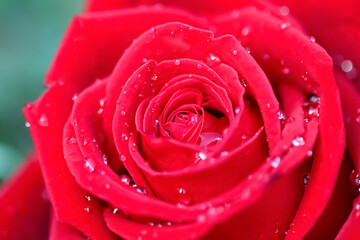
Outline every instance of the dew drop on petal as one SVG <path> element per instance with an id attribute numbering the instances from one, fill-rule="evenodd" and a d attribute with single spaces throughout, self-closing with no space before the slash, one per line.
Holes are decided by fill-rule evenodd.
<path id="1" fill-rule="evenodd" d="M 40 117 L 39 121 L 38 122 L 41 127 L 47 127 L 49 125 L 48 120 L 45 114 L 43 113 Z"/>
<path id="2" fill-rule="evenodd" d="M 106 154 L 103 154 L 103 160 L 104 164 L 106 164 L 107 166 L 108 162 L 108 158 Z"/>
<path id="3" fill-rule="evenodd" d="M 121 110 L 120 114 L 122 115 L 120 116 L 125 116 L 126 112 L 123 110 Z"/>
<path id="4" fill-rule="evenodd" d="M 283 23 L 280 25 L 280 27 L 283 31 L 284 30 L 290 26 L 291 25 L 287 22 Z"/>
<path id="5" fill-rule="evenodd" d="M 121 140 L 123 141 L 127 141 L 128 140 L 128 136 L 125 134 L 127 133 L 123 133 L 121 136 Z"/>
<path id="6" fill-rule="evenodd" d="M 93 159 L 89 158 L 88 158 L 84 160 L 85 162 L 84 161 L 84 166 L 87 171 L 91 173 L 94 172 L 95 168 L 95 161 Z"/>
<path id="7" fill-rule="evenodd" d="M 352 185 L 355 190 L 355 193 L 358 194 L 360 193 L 360 178 L 359 174 L 356 170 L 352 170 L 352 172 L 351 172 L 349 177 L 351 185 Z"/>
<path id="8" fill-rule="evenodd" d="M 280 160 L 280 157 L 274 157 L 276 158 L 272 159 L 270 163 L 273 168 L 277 168 L 279 166 L 281 158 Z"/>
<path id="9" fill-rule="evenodd" d="M 70 137 L 68 141 L 70 145 L 71 144 L 76 144 L 77 142 L 76 138 L 74 137 Z"/>
<path id="10" fill-rule="evenodd" d="M 155 81 L 155 79 L 156 81 L 158 77 L 157 76 L 157 75 L 153 75 L 151 78 L 151 80 Z"/>
<path id="11" fill-rule="evenodd" d="M 188 205 L 191 201 L 191 197 L 189 193 L 188 193 L 186 189 L 182 188 L 178 188 L 180 189 L 177 189 L 177 199 L 178 203 L 184 205 Z"/>
<path id="12" fill-rule="evenodd" d="M 237 53 L 239 52 L 235 49 L 236 50 L 233 50 L 232 54 L 235 55 L 239 54 Z"/>
<path id="13" fill-rule="evenodd" d="M 25 127 L 29 128 L 31 125 L 29 122 L 25 122 Z"/>
<path id="14" fill-rule="evenodd" d="M 289 15 L 290 11 L 288 7 L 286 6 L 281 6 L 280 9 L 280 15 L 285 16 Z"/>
<path id="15" fill-rule="evenodd" d="M 310 175 L 311 174 L 307 173 L 305 174 L 304 174 L 302 178 L 304 179 L 302 179 L 303 181 L 305 189 L 306 188 L 310 179 Z"/>
<path id="16" fill-rule="evenodd" d="M 175 65 L 178 66 L 179 66 L 181 62 L 180 61 L 179 59 L 176 59 L 174 62 Z"/>
<path id="17" fill-rule="evenodd" d="M 292 142 L 292 145 L 296 147 L 299 146 L 303 146 L 305 143 L 304 139 L 302 138 L 304 137 L 298 137 L 300 136 L 296 137 Z"/>
<path id="18" fill-rule="evenodd" d="M 309 39 L 311 42 L 315 43 L 316 41 L 315 37 L 314 36 L 310 36 Z"/>
<path id="19" fill-rule="evenodd" d="M 341 68 L 344 72 L 348 73 L 348 72 L 352 71 L 353 67 L 353 65 L 352 61 L 348 60 L 344 60 L 341 64 Z"/>
<path id="20" fill-rule="evenodd" d="M 264 61 L 268 61 L 270 59 L 270 55 L 265 53 L 264 55 L 263 53 L 263 59 Z"/>
<path id="21" fill-rule="evenodd" d="M 307 153 L 308 158 L 309 157 L 312 157 L 313 155 L 313 151 L 311 150 L 310 149 Z"/>
<path id="22" fill-rule="evenodd" d="M 84 197 L 87 201 L 91 201 L 91 197 L 89 195 L 85 195 Z"/>
<path id="23" fill-rule="evenodd" d="M 281 69 L 281 73 L 285 75 L 286 75 L 290 73 L 290 69 L 288 67 L 284 67 Z"/>
<path id="24" fill-rule="evenodd" d="M 222 138 L 221 134 L 214 132 L 204 132 L 199 135 L 201 139 L 200 145 L 202 146 L 206 146 L 212 143 L 222 139 L 221 136 Z M 205 153 L 199 153 L 199 157 L 202 159 L 201 155 Z"/>
<path id="25" fill-rule="evenodd" d="M 90 213 L 90 208 L 89 207 L 85 207 L 84 210 L 84 212 L 89 213 Z"/>
<path id="26" fill-rule="evenodd" d="M 234 109 L 234 113 L 237 114 L 239 113 L 241 109 L 239 108 L 241 107 L 237 107 Z"/>
<path id="27" fill-rule="evenodd" d="M 230 13 L 231 15 L 231 17 L 235 19 L 236 18 L 238 18 L 240 14 L 238 10 L 234 10 Z"/>
<path id="28" fill-rule="evenodd" d="M 246 27 L 242 29 L 241 33 L 243 36 L 247 36 L 249 33 L 249 28 Z"/>
<path id="29" fill-rule="evenodd" d="M 130 183 L 130 177 L 128 175 L 124 174 L 120 176 L 121 183 L 122 182 L 128 184 Z"/>
<path id="30" fill-rule="evenodd" d="M 226 151 L 222 151 L 220 154 L 221 157 L 227 156 L 229 153 Z"/>
<path id="31" fill-rule="evenodd" d="M 203 214 L 199 214 L 197 217 L 197 221 L 201 223 L 201 222 L 205 222 L 206 220 L 206 216 Z"/>
<path id="32" fill-rule="evenodd" d="M 126 160 L 126 156 L 125 155 L 121 155 L 120 158 L 121 162 L 127 161 Z"/>
<path id="33" fill-rule="evenodd" d="M 205 160 L 207 157 L 205 153 L 204 152 L 200 152 L 197 154 L 198 156 L 201 160 Z"/>
<path id="34" fill-rule="evenodd" d="M 220 60 L 219 56 L 217 56 L 217 55 L 213 53 L 208 53 L 210 54 L 206 55 L 205 60 L 204 62 L 208 65 L 211 66 L 215 66 L 219 64 L 220 64 L 221 61 Z"/>

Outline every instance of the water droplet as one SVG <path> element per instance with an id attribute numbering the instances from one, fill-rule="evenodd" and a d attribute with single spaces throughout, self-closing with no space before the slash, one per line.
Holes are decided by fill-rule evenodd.
<path id="1" fill-rule="evenodd" d="M 68 141 L 70 145 L 71 144 L 76 144 L 77 142 L 76 138 L 74 137 L 70 137 Z"/>
<path id="2" fill-rule="evenodd" d="M 305 143 L 304 139 L 302 139 L 304 138 L 299 136 L 295 138 L 292 142 L 293 146 L 297 147 L 298 146 L 303 146 Z"/>
<path id="3" fill-rule="evenodd" d="M 313 153 L 312 149 L 311 151 L 310 149 L 307 153 L 308 158 L 309 157 L 312 157 Z"/>
<path id="4" fill-rule="evenodd" d="M 90 213 L 90 208 L 89 207 L 85 207 L 84 210 L 86 213 Z"/>
<path id="5" fill-rule="evenodd" d="M 220 64 L 220 58 L 216 55 L 214 53 L 210 53 L 205 57 L 205 61 L 204 61 L 207 65 L 211 66 L 215 66 L 219 64 Z"/>
<path id="6" fill-rule="evenodd" d="M 238 10 L 232 10 L 234 11 L 230 11 L 232 12 L 230 13 L 232 18 L 238 18 L 240 14 Z"/>
<path id="7" fill-rule="evenodd" d="M 136 191 L 142 194 L 146 194 L 146 190 L 145 189 L 135 185 L 136 187 Z"/>
<path id="8" fill-rule="evenodd" d="M 186 205 L 190 204 L 191 200 L 191 196 L 190 195 L 187 191 L 187 190 L 183 188 L 179 188 L 178 190 L 177 188 L 177 200 L 179 204 Z"/>
<path id="9" fill-rule="evenodd" d="M 234 109 L 234 113 L 237 114 L 239 113 L 241 109 L 239 108 L 241 107 L 237 107 Z"/>
<path id="10" fill-rule="evenodd" d="M 303 179 L 304 187 L 306 188 L 310 179 L 310 174 L 309 173 L 305 173 L 302 178 Z"/>
<path id="11" fill-rule="evenodd" d="M 151 78 L 151 80 L 155 81 L 155 79 L 156 81 L 158 77 L 157 76 L 157 75 L 153 75 Z"/>
<path id="12" fill-rule="evenodd" d="M 32 109 L 33 105 L 32 103 L 26 103 L 25 106 L 25 108 L 30 109 Z"/>
<path id="13" fill-rule="evenodd" d="M 286 6 L 281 6 L 280 9 L 280 15 L 285 16 L 289 15 L 290 11 L 288 7 Z"/>
<path id="14" fill-rule="evenodd" d="M 145 58 L 143 58 L 142 61 L 144 63 L 146 63 L 148 60 Z"/>
<path id="15" fill-rule="evenodd" d="M 266 106 L 268 108 L 272 107 L 271 106 L 270 103 L 267 103 Z"/>
<path id="16" fill-rule="evenodd" d="M 229 153 L 226 151 L 222 151 L 220 154 L 221 157 L 227 156 Z"/>
<path id="17" fill-rule="evenodd" d="M 310 36 L 309 39 L 311 42 L 315 43 L 316 41 L 315 37 L 314 36 Z"/>
<path id="18" fill-rule="evenodd" d="M 278 113 L 278 117 L 282 124 L 285 124 L 286 117 L 284 112 L 280 109 L 279 109 Z"/>
<path id="19" fill-rule="evenodd" d="M 290 73 L 290 69 L 288 67 L 284 67 L 281 69 L 281 73 L 285 75 L 286 75 Z"/>
<path id="20" fill-rule="evenodd" d="M 349 177 L 351 185 L 352 185 L 355 193 L 358 194 L 360 193 L 360 178 L 359 174 L 356 170 L 352 170 L 352 172 L 351 172 Z"/>
<path id="21" fill-rule="evenodd" d="M 270 55 L 268 54 L 263 54 L 263 59 L 264 61 L 268 61 L 270 59 Z"/>
<path id="22" fill-rule="evenodd" d="M 47 127 L 49 125 L 48 120 L 45 114 L 43 113 L 40 117 L 39 122 L 38 120 L 38 124 L 42 127 Z"/>
<path id="23" fill-rule="evenodd" d="M 125 116 L 126 112 L 123 110 L 121 110 L 120 114 L 122 115 L 120 116 Z"/>
<path id="24" fill-rule="evenodd" d="M 128 136 L 125 134 L 127 133 L 123 133 L 121 136 L 121 140 L 123 141 L 127 141 L 128 140 Z"/>
<path id="25" fill-rule="evenodd" d="M 120 158 L 120 159 L 122 162 L 126 161 L 126 156 L 125 155 L 121 155 Z"/>
<path id="26" fill-rule="evenodd" d="M 175 65 L 178 66 L 179 66 L 181 62 L 180 61 L 179 59 L 176 59 L 174 62 Z"/>
<path id="27" fill-rule="evenodd" d="M 249 47 L 246 47 L 245 49 L 249 55 L 251 52 Z"/>
<path id="28" fill-rule="evenodd" d="M 247 83 L 245 79 L 241 79 L 240 82 L 245 89 L 247 87 Z"/>
<path id="29" fill-rule="evenodd" d="M 344 72 L 348 73 L 348 72 L 352 71 L 353 67 L 353 65 L 352 61 L 348 60 L 344 60 L 341 64 L 341 68 Z"/>
<path id="30" fill-rule="evenodd" d="M 108 162 L 108 158 L 106 154 L 103 154 L 103 160 L 104 164 L 106 164 L 107 166 Z"/>
<path id="31" fill-rule="evenodd" d="M 233 50 L 232 54 L 235 55 L 239 54 L 237 53 L 239 52 L 235 49 L 236 50 Z"/>
<path id="32" fill-rule="evenodd" d="M 197 68 L 200 69 L 202 68 L 202 65 L 201 64 L 197 64 Z"/>
<path id="33" fill-rule="evenodd" d="M 247 36 L 248 35 L 250 31 L 248 30 L 250 29 L 246 27 L 242 29 L 241 33 L 243 36 Z"/>
<path id="34" fill-rule="evenodd" d="M 31 125 L 29 122 L 25 122 L 25 127 L 29 128 Z"/>
<path id="35" fill-rule="evenodd" d="M 85 162 L 84 161 L 84 166 L 87 171 L 91 173 L 94 172 L 95 168 L 95 161 L 93 159 L 89 158 L 88 158 L 84 160 Z"/>
<path id="36" fill-rule="evenodd" d="M 106 186 L 105 187 L 106 189 L 110 189 L 111 187 L 112 186 L 108 183 L 104 185 Z"/>
<path id="37" fill-rule="evenodd" d="M 201 152 L 197 153 L 198 156 L 201 160 L 205 160 L 207 157 L 205 153 L 204 152 Z"/>
<path id="38" fill-rule="evenodd" d="M 290 26 L 291 25 L 287 22 L 283 23 L 280 25 L 280 27 L 283 31 L 284 30 Z"/>
<path id="39" fill-rule="evenodd" d="M 107 98 L 103 98 L 99 100 L 99 103 L 100 107 L 103 107 L 105 103 L 106 99 Z"/>
<path id="40" fill-rule="evenodd" d="M 279 157 L 274 157 L 276 158 L 272 159 L 270 163 L 273 168 L 277 168 L 279 166 L 281 158 Z"/>
<path id="41" fill-rule="evenodd" d="M 120 210 L 118 208 L 114 208 L 112 213 L 115 214 Z"/>
<path id="42" fill-rule="evenodd" d="M 203 214 L 201 214 L 197 216 L 197 221 L 201 223 L 201 222 L 205 222 L 206 220 L 206 216 Z"/>
<path id="43" fill-rule="evenodd" d="M 84 197 L 87 201 L 91 201 L 91 197 L 89 195 L 85 195 Z"/>
<path id="44" fill-rule="evenodd" d="M 200 145 L 202 146 L 206 146 L 212 143 L 222 139 L 221 136 L 222 138 L 221 134 L 214 132 L 204 132 L 199 135 L 201 139 L 201 141 Z M 201 159 L 200 152 L 199 154 L 199 155 Z"/>
<path id="45" fill-rule="evenodd" d="M 128 184 L 130 183 L 130 177 L 128 175 L 124 174 L 123 174 L 120 176 L 121 182 Z"/>

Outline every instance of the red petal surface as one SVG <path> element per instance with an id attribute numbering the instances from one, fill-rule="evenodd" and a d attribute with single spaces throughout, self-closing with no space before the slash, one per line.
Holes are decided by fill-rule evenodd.
<path id="1" fill-rule="evenodd" d="M 23 164 L 12 177 L 11 177 L 1 186 L 0 191 L 0 238 L 5 240 L 42 239 L 47 239 L 48 235 L 50 203 L 46 192 L 41 173 L 39 163 L 35 155 L 31 155 Z"/>

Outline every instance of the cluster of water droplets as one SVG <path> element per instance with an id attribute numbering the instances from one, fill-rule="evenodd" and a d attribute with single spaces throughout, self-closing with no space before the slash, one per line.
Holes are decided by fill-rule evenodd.
<path id="1" fill-rule="evenodd" d="M 134 179 L 130 178 L 130 176 L 126 174 L 122 174 L 121 176 L 120 174 L 120 179 L 121 183 L 123 183 L 128 185 L 132 187 L 138 192 L 142 194 L 146 194 L 146 190 L 143 188 L 139 186 L 135 183 Z"/>
<path id="2" fill-rule="evenodd" d="M 315 117 L 319 117 L 320 111 L 320 98 L 315 95 L 311 94 L 308 98 L 308 100 L 304 103 L 303 108 L 305 115 L 305 122 L 307 122 L 313 118 Z"/>

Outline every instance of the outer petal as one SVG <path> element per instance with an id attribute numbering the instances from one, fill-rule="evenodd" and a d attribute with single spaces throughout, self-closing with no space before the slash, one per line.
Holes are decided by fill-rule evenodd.
<path id="1" fill-rule="evenodd" d="M 5 240 L 40 239 L 47 239 L 48 231 L 49 210 L 50 206 L 40 169 L 39 163 L 35 155 L 31 155 L 10 179 L 8 179 L 0 189 L 0 238 Z"/>
<path id="2" fill-rule="evenodd" d="M 59 220 L 72 224 L 91 238 L 113 239 L 114 235 L 107 229 L 103 221 L 100 203 L 96 198 L 90 203 L 86 200 L 87 192 L 80 188 L 71 175 L 63 158 L 62 143 L 62 131 L 72 109 L 73 101 L 78 93 L 98 78 L 102 78 L 108 75 L 126 47 L 130 44 L 132 40 L 150 26 L 170 21 L 182 21 L 194 24 L 202 21 L 195 17 L 182 11 L 170 9 L 143 8 L 132 10 L 120 11 L 109 14 L 87 14 L 77 17 L 72 21 L 46 78 L 46 85 L 50 86 L 49 90 L 33 104 L 29 104 L 24 110 L 27 120 L 31 125 L 30 129 L 43 168 L 45 183 L 48 188 L 50 198 L 54 206 L 54 212 Z M 87 208 L 90 204 L 94 210 L 91 214 L 92 218 L 88 217 Z M 122 24 L 132 19 L 132 25 Z"/>
<path id="3" fill-rule="evenodd" d="M 83 240 L 86 236 L 71 226 L 67 224 L 59 222 L 56 218 L 53 212 L 51 218 L 51 223 L 49 235 L 49 240 Z"/>
<path id="4" fill-rule="evenodd" d="M 292 13 L 302 21 L 310 34 L 316 37 L 316 39 L 329 53 L 333 57 L 335 65 L 339 70 L 344 60 L 350 60 L 353 65 L 351 69 L 345 70 L 349 78 L 355 81 L 357 89 L 360 90 L 360 17 L 359 19 L 360 2 L 355 0 L 333 1 L 320 0 L 316 1 L 308 0 L 301 1 L 291 0 L 272 0 L 279 4 L 287 5 Z"/>
<path id="5" fill-rule="evenodd" d="M 226 15 L 215 20 L 217 27 L 225 33 L 232 33 L 241 39 L 245 38 L 241 34 L 241 30 L 245 25 L 249 25 L 252 30 L 251 35 L 245 37 L 252 38 L 246 42 L 251 51 L 271 80 L 291 81 L 298 86 L 309 92 L 316 92 L 321 97 L 321 103 L 320 107 L 322 110 L 319 120 L 319 137 L 316 148 L 315 157 L 311 173 L 312 179 L 300 205 L 297 215 L 294 219 L 294 224 L 287 235 L 287 239 L 300 238 L 304 236 L 311 228 L 321 214 L 330 198 L 333 189 L 335 184 L 341 161 L 345 143 L 344 138 L 344 129 L 341 112 L 340 102 L 336 86 L 333 80 L 332 67 L 331 60 L 326 53 L 320 46 L 313 43 L 308 39 L 297 29 L 283 25 L 284 22 L 274 18 L 270 18 L 265 12 L 244 10 L 238 17 L 238 21 L 235 21 L 232 16 Z M 285 76 L 281 74 L 281 68 L 285 66 L 280 63 L 283 62 L 288 66 L 296 66 L 293 68 L 288 68 L 289 72 Z M 306 72 L 312 75 L 305 82 L 302 77 Z M 264 58 L 264 54 L 268 54 L 271 60 Z"/>

